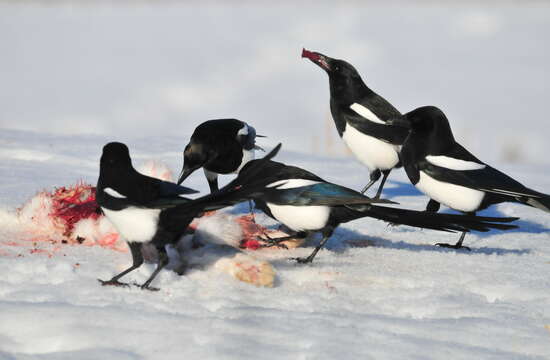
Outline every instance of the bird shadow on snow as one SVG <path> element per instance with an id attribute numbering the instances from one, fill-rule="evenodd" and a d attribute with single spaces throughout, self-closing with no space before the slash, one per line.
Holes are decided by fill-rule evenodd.
<path id="1" fill-rule="evenodd" d="M 389 199 L 402 196 L 423 196 L 425 195 L 421 192 L 409 182 L 404 182 L 393 180 L 388 180 L 387 182 L 388 184 L 397 185 L 390 187 L 384 187 L 382 194 L 382 198 L 386 198 Z M 427 205 L 428 200 L 426 200 Z"/>
<path id="2" fill-rule="evenodd" d="M 502 255 L 512 254 L 519 255 L 527 254 L 531 251 L 527 249 L 508 249 L 489 247 L 471 248 L 471 251 L 450 249 L 439 247 L 434 244 L 418 244 L 402 241 L 394 241 L 387 238 L 370 236 L 362 233 L 343 228 L 338 228 L 325 246 L 326 250 L 338 253 L 342 253 L 354 248 L 368 247 L 370 246 L 395 249 L 418 252 L 425 251 L 429 251 L 443 253 L 451 252 L 471 255 L 478 254 L 493 255 L 491 254 Z M 453 244 L 458 240 L 459 233 L 449 233 L 441 232 L 441 242 Z M 424 230 L 415 230 L 410 232 L 411 236 L 423 236 Z M 317 237 L 314 241 L 310 241 L 308 246 L 316 246 Z M 391 233 L 388 233 L 388 237 L 391 237 Z M 469 244 L 465 243 L 466 247 Z M 468 238 L 466 236 L 466 243 Z"/>

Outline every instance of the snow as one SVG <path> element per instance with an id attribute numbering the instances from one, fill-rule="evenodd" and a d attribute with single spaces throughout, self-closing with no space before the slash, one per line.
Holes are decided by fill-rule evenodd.
<path id="1" fill-rule="evenodd" d="M 481 213 L 490 216 L 519 216 L 519 230 L 468 234 L 465 241 L 471 252 L 433 247 L 436 242 L 455 242 L 459 235 L 390 226 L 372 219 L 362 219 L 340 226 L 312 265 L 297 265 L 286 258 L 307 256 L 321 237 L 315 236 L 305 247 L 289 250 L 267 249 L 245 253 L 272 264 L 276 274 L 274 287 L 257 287 L 237 280 L 214 266 L 221 259 L 232 259 L 240 251 L 213 244 L 189 252 L 190 269 L 182 277 L 171 271 L 162 271 L 152 285 L 161 289 L 158 293 L 132 288 L 101 287 L 97 279 L 108 279 L 131 264 L 130 254 L 96 246 L 63 245 L 50 256 L 45 252 L 31 252 L 34 246 L 13 247 L 27 236 L 14 211 L 39 191 L 82 181 L 96 183 L 102 145 L 112 140 L 127 142 L 136 167 L 160 159 L 174 174 L 181 169 L 183 147 L 197 124 L 209 118 L 238 117 L 270 137 L 257 142 L 267 150 L 281 140 L 284 146 L 277 160 L 306 168 L 332 182 L 360 190 L 368 181 L 368 170 L 345 153 L 328 116 L 328 81 L 318 68 L 299 57 L 302 46 L 351 61 L 371 86 L 403 111 L 431 103 L 446 111 L 457 139 L 479 157 L 537 191 L 550 192 L 546 107 L 550 70 L 548 5 L 530 1 L 526 6 L 495 2 L 491 5 L 394 2 L 367 6 L 352 2 L 334 8 L 330 2 L 257 6 L 247 3 L 165 3 L 161 5 L 74 5 L 0 2 L 0 41 L 7 49 L 0 58 L 0 258 L 0 357 L 6 359 L 303 359 L 550 359 L 550 217 L 535 208 L 504 203 Z M 427 200 L 410 184 L 402 170 L 392 171 L 383 194 L 407 208 L 424 209 Z M 148 264 L 128 275 L 128 282 L 144 283 L 156 265 Z M 208 193 L 207 181 L 199 171 L 184 182 L 186 186 Z M 247 214 L 248 203 L 229 210 L 233 214 Z M 275 222 L 257 213 L 257 221 L 274 227 Z M 221 176 L 222 185 L 233 177 Z M 307 131 L 307 139 L 297 129 Z"/>
<path id="2" fill-rule="evenodd" d="M 434 247 L 435 242 L 456 240 L 457 235 L 387 225 L 371 219 L 362 219 L 341 226 L 311 266 L 296 265 L 286 258 L 308 255 L 319 235 L 305 247 L 291 250 L 261 250 L 247 254 L 271 262 L 277 275 L 274 288 L 257 287 L 237 281 L 215 267 L 216 260 L 234 257 L 238 250 L 212 245 L 190 252 L 191 267 L 184 276 L 162 270 L 154 284 L 162 289 L 154 293 L 137 289 L 101 287 L 96 278 L 107 279 L 130 264 L 129 254 L 98 247 L 66 245 L 51 256 L 32 254 L 25 247 L 16 249 L 22 256 L 2 256 L 0 270 L 4 275 L 0 281 L 0 358 L 21 359 L 36 358 L 157 358 L 161 353 L 164 358 L 303 358 L 328 359 L 346 354 L 347 358 L 404 358 L 439 359 L 446 355 L 452 358 L 517 359 L 548 358 L 550 307 L 548 268 L 550 255 L 549 218 L 539 211 L 521 205 L 503 204 L 484 212 L 488 215 L 521 216 L 519 230 L 468 235 L 465 243 L 473 248 L 473 252 L 460 252 Z M 6 130 L 0 134 L 0 144 L 10 146 L 12 155 L 0 157 L 0 167 L 25 170 L 1 178 L 0 241 L 23 237 L 13 209 L 43 187 L 51 187 L 79 179 L 93 183 L 97 176 L 99 153 L 106 139 L 99 136 L 65 136 Z M 282 149 L 279 160 L 308 168 L 331 180 L 358 189 L 367 179 L 366 169 L 361 174 L 358 162 L 347 158 L 321 158 Z M 129 145 L 137 166 L 151 159 L 162 159 L 172 170 L 180 167 L 181 155 L 172 149 L 175 138 L 166 137 L 145 145 L 144 139 L 137 139 Z M 421 209 L 426 201 L 406 180 L 401 170 L 394 173 L 384 193 L 407 207 Z M 502 165 L 502 170 L 540 189 L 550 189 L 550 175 L 542 169 Z M 128 281 L 144 282 L 155 266 L 148 263 L 128 276 Z M 187 185 L 208 192 L 206 180 L 199 173 L 190 177 Z M 50 160 L 26 158 L 16 155 L 30 148 L 37 153 L 50 153 Z M 249 204 L 243 204 L 230 211 L 236 214 L 247 214 Z M 257 213 L 259 223 L 274 225 L 273 221 Z M 0 252 L 15 249 L 2 244 Z"/>

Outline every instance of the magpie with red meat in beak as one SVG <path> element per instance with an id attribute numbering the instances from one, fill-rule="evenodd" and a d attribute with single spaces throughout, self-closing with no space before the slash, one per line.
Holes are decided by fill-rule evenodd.
<path id="1" fill-rule="evenodd" d="M 302 57 L 307 58 L 324 70 L 328 74 L 330 91 L 330 110 L 338 133 L 356 158 L 370 170 L 370 182 L 360 191 L 364 193 L 383 176 L 375 197 L 379 199 L 387 178 L 393 168 L 400 167 L 399 150 L 408 132 L 402 128 L 388 124 L 386 120 L 402 115 L 399 111 L 390 103 L 367 86 L 355 68 L 346 61 L 329 57 L 320 53 L 303 49 Z"/>

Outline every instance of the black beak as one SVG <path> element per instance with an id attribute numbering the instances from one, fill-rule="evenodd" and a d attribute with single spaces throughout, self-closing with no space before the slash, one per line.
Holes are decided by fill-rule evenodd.
<path id="1" fill-rule="evenodd" d="M 261 147 L 258 145 L 254 144 L 254 145 L 253 149 L 255 150 L 259 150 L 265 152 L 265 150 Z M 268 137 L 267 136 L 261 135 L 256 134 L 255 137 L 264 138 Z"/>
<path id="2" fill-rule="evenodd" d="M 195 169 L 192 169 L 184 165 L 182 170 L 178 178 L 177 184 L 180 185 L 189 175 L 193 173 Z"/>
<path id="3" fill-rule="evenodd" d="M 411 129 L 411 125 L 409 120 L 405 117 L 407 116 L 402 116 L 400 117 L 392 118 L 386 121 L 386 124 L 392 126 L 403 127 L 401 128 Z"/>
<path id="4" fill-rule="evenodd" d="M 330 65 L 330 58 L 320 53 L 309 51 L 307 49 L 303 48 L 302 53 L 302 58 L 307 58 L 314 63 L 323 69 L 329 73 L 332 69 Z"/>

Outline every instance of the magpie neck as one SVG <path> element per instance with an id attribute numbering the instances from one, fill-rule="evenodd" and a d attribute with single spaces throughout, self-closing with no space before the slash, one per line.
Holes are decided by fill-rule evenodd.
<path id="1" fill-rule="evenodd" d="M 348 106 L 362 98 L 367 97 L 375 93 L 367 87 L 360 77 L 356 78 L 348 77 L 346 78 L 330 78 L 330 86 L 331 98 L 337 103 L 341 105 Z"/>

